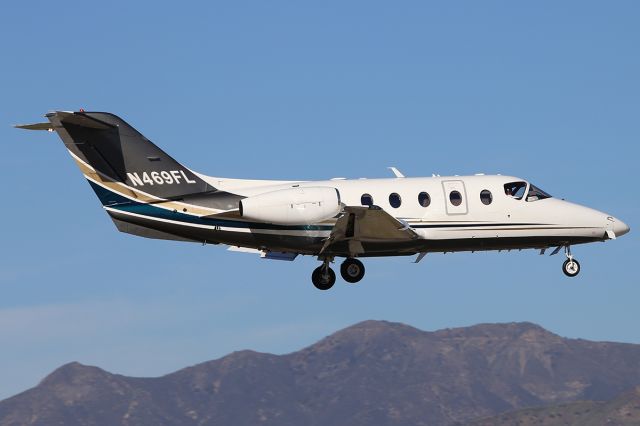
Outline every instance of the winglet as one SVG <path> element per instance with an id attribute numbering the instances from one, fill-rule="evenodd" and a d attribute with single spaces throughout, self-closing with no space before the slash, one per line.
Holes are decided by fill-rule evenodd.
<path id="1" fill-rule="evenodd" d="M 388 169 L 392 171 L 396 177 L 397 178 L 403 178 L 406 176 L 400 172 L 396 167 L 388 167 Z"/>

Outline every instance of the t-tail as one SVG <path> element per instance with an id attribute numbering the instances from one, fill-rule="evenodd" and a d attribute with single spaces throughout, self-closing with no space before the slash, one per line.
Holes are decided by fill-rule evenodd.
<path id="1" fill-rule="evenodd" d="M 237 208 L 239 197 L 217 190 L 194 173 L 179 163 L 123 120 L 114 114 L 102 112 L 67 112 L 57 111 L 46 114 L 50 122 L 15 126 L 23 129 L 56 131 L 59 136 L 120 231 L 149 238 L 196 240 L 162 221 L 148 222 L 152 218 L 159 218 L 181 220 L 186 214 L 189 205 L 189 213 L 201 216 L 209 214 L 213 211 Z"/>
<path id="2" fill-rule="evenodd" d="M 127 123 L 114 114 L 102 112 L 57 112 L 45 114 L 50 122 L 31 125 L 15 126 L 27 129 L 56 131 L 105 206 L 116 201 L 106 198 L 114 198 L 105 188 L 134 197 L 137 201 L 148 202 L 160 199 L 169 200 L 191 195 L 215 191 L 215 189 L 187 168 L 183 166 Z"/>

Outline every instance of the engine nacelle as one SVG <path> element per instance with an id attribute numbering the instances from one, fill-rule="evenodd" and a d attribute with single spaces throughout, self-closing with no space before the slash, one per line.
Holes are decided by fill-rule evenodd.
<path id="1" fill-rule="evenodd" d="M 336 216 L 341 210 L 340 196 L 337 189 L 330 187 L 298 187 L 269 192 L 246 198 L 240 201 L 239 209 L 240 215 L 244 218 L 268 223 L 285 225 L 308 224 L 316 223 Z"/>

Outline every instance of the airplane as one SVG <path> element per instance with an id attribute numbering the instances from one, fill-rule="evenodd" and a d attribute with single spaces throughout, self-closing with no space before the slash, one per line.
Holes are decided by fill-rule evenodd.
<path id="1" fill-rule="evenodd" d="M 333 179 L 321 181 L 299 181 L 249 180 L 207 176 L 183 166 L 119 117 L 108 112 L 56 111 L 45 114 L 49 122 L 14 126 L 22 129 L 56 131 L 119 231 L 148 238 L 228 245 L 230 250 L 257 253 L 263 258 L 292 261 L 299 255 L 314 255 L 321 263 L 312 273 L 312 283 L 320 290 L 329 290 L 337 279 L 330 265 L 338 258 L 345 258 L 340 267 L 341 277 L 348 283 L 358 283 L 366 272 L 360 258 L 416 255 L 415 264 L 432 252 L 446 252 L 537 249 L 542 254 L 552 247 L 551 256 L 563 249 L 566 259 L 562 266 L 565 276 L 576 277 L 581 267 L 570 251 L 572 245 L 615 239 L 629 232 L 629 226 L 609 214 L 553 197 L 527 180 L 511 176 L 493 175 L 406 177 L 392 166 L 393 178 L 371 179 Z"/>

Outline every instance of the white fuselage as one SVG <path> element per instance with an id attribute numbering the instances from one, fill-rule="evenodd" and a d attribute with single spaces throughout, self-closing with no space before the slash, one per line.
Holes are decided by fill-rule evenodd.
<path id="1" fill-rule="evenodd" d="M 473 175 L 469 176 L 440 176 L 421 178 L 398 178 L 314 181 L 277 183 L 271 182 L 255 185 L 256 181 L 246 181 L 209 178 L 218 188 L 249 197 L 269 192 L 295 187 L 332 187 L 339 191 L 342 203 L 348 206 L 361 205 L 362 196 L 367 194 L 372 197 L 373 203 L 398 219 L 406 222 L 425 240 L 453 240 L 497 238 L 556 237 L 599 239 L 604 240 L 624 233 L 629 229 L 624 223 L 603 212 L 555 198 L 527 200 L 528 183 L 520 199 L 506 195 L 504 185 L 510 182 L 527 182 L 517 177 L 497 175 Z M 419 194 L 425 192 L 429 195 L 430 203 L 426 208 L 419 203 Z M 450 191 L 458 191 L 461 196 L 459 205 L 453 204 L 449 197 Z M 390 204 L 390 194 L 398 194 L 401 204 L 397 208 Z M 483 203 L 480 196 L 482 191 L 489 191 L 491 200 L 488 204 Z M 321 236 L 324 231 L 309 231 L 315 236 Z M 542 246 L 537 242 L 534 247 Z"/>

